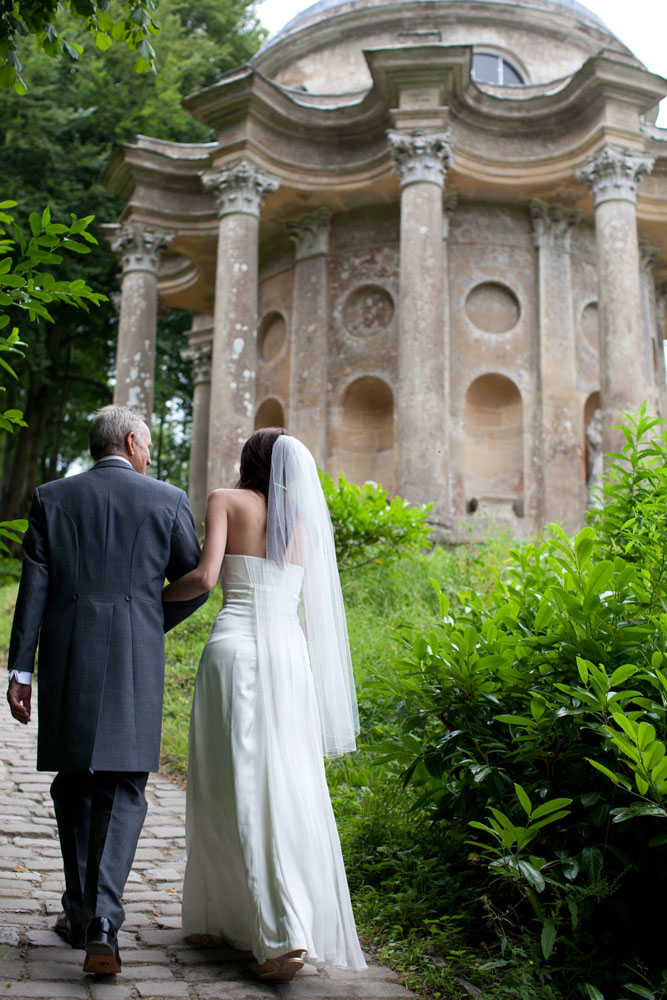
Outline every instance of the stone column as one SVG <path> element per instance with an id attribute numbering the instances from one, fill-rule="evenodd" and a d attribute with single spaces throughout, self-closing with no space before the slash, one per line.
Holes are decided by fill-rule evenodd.
<path id="1" fill-rule="evenodd" d="M 647 395 L 650 409 L 656 413 L 661 409 L 658 391 L 658 358 L 654 356 L 654 347 L 657 331 L 658 322 L 657 315 L 657 299 L 653 266 L 660 253 L 658 249 L 645 239 L 639 239 L 639 247 L 641 300 L 643 320 L 643 342 L 644 352 L 643 356 L 646 382 L 650 389 L 650 395 Z"/>
<path id="2" fill-rule="evenodd" d="M 598 268 L 598 288 L 600 331 L 600 370 L 603 452 L 620 451 L 625 440 L 621 432 L 611 428 L 620 421 L 622 411 L 636 412 L 648 393 L 644 368 L 643 335 L 636 214 L 637 189 L 641 176 L 652 169 L 653 158 L 634 151 L 606 145 L 588 160 L 576 176 L 590 185 L 594 196 Z"/>
<path id="3" fill-rule="evenodd" d="M 530 205 L 537 253 L 538 274 L 539 346 L 538 453 L 541 457 L 540 519 L 544 522 L 560 521 L 572 532 L 582 525 L 586 507 L 586 479 L 583 410 L 577 391 L 576 336 L 573 296 L 570 245 L 571 230 L 580 218 L 580 213 L 560 206 L 533 200 Z"/>
<path id="4" fill-rule="evenodd" d="M 295 246 L 295 260 L 290 349 L 289 428 L 310 450 L 319 466 L 324 466 L 327 455 L 327 388 L 328 326 L 329 307 L 328 298 L 328 259 L 331 212 L 325 207 L 285 223 L 286 229 Z"/>
<path id="5" fill-rule="evenodd" d="M 133 224 L 127 224 L 121 228 L 111 241 L 112 252 L 121 256 L 122 270 L 119 325 L 116 355 L 116 382 L 114 392 L 114 403 L 131 407 L 141 414 L 150 426 L 153 402 L 157 313 L 157 275 L 161 253 L 171 244 L 174 235 Z"/>
<path id="6" fill-rule="evenodd" d="M 220 217 L 216 273 L 209 429 L 207 490 L 233 486 L 237 478 L 241 446 L 252 432 L 255 404 L 259 219 L 265 194 L 278 188 L 278 184 L 246 159 L 208 171 L 202 177 L 204 186 L 216 193 Z"/>
<path id="7" fill-rule="evenodd" d="M 456 515 L 463 516 L 463 476 L 465 445 L 465 440 L 460 421 L 456 421 L 452 412 L 452 400 L 450 346 L 451 342 L 450 337 L 451 326 L 449 280 L 449 260 L 448 243 L 451 219 L 458 203 L 458 194 L 446 191 L 443 196 L 442 259 L 442 306 L 443 310 L 442 343 L 444 393 L 443 397 L 444 449 L 447 460 L 444 469 L 446 502 L 444 506 L 445 521 L 450 525 L 456 521 Z"/>
<path id="8" fill-rule="evenodd" d="M 660 415 L 664 418 L 667 414 L 667 392 L 664 345 L 665 337 L 665 322 L 667 318 L 667 283 L 663 283 L 656 290 L 656 319 L 657 331 L 658 363 L 657 368 L 658 396 L 660 403 Z"/>
<path id="9" fill-rule="evenodd" d="M 443 187 L 451 153 L 450 131 L 430 132 L 416 129 L 409 132 L 393 131 L 388 134 L 401 184 L 398 377 L 398 492 L 412 502 L 434 501 L 434 521 L 444 524 L 447 519 L 448 457 L 446 453 L 443 290 L 442 246 L 443 242 Z"/>
<path id="10" fill-rule="evenodd" d="M 191 341 L 190 346 L 181 351 L 181 358 L 193 365 L 193 392 L 189 482 L 189 497 L 197 531 L 201 535 L 206 508 L 207 496 L 207 473 L 210 404 L 211 390 L 211 368 L 212 342 L 208 341 Z"/>

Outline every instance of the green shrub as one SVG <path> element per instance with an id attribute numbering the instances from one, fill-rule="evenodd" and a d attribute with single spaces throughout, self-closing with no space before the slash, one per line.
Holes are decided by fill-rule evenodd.
<path id="1" fill-rule="evenodd" d="M 387 491 L 375 483 L 367 482 L 361 488 L 349 482 L 341 474 L 336 485 L 328 474 L 319 472 L 333 526 L 338 564 L 341 571 L 357 568 L 371 562 L 387 563 L 427 547 L 430 528 L 426 519 L 432 505 L 412 505 L 397 496 L 389 500 Z"/>
<path id="2" fill-rule="evenodd" d="M 665 721 L 667 702 L 667 444 L 651 437 L 657 424 L 643 412 L 625 425 L 626 445 L 605 488 L 604 506 L 573 540 L 552 525 L 545 540 L 515 548 L 495 569 L 495 582 L 486 598 L 471 589 L 448 594 L 436 583 L 441 615 L 432 627 L 405 625 L 400 632 L 404 646 L 403 673 L 390 680 L 399 706 L 400 737 L 381 743 L 379 760 L 395 768 L 416 795 L 415 806 L 449 834 L 468 830 L 470 880 L 484 870 L 479 917 L 493 933 L 488 943 L 498 969 L 509 968 L 522 954 L 537 982 L 550 984 L 563 996 L 614 997 L 625 987 L 624 995 L 653 996 L 651 985 L 662 991 L 662 929 L 645 900 L 659 899 L 667 887 L 667 728 Z"/>

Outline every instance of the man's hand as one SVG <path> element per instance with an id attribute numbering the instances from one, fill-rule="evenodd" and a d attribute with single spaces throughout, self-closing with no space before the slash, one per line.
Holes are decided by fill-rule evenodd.
<path id="1" fill-rule="evenodd" d="M 10 706 L 12 716 L 18 721 L 23 724 L 27 724 L 30 720 L 31 716 L 31 685 L 20 684 L 12 677 L 7 692 L 7 699 Z"/>

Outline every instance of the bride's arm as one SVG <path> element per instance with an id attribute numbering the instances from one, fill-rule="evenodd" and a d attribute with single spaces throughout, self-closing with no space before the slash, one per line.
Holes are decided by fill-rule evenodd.
<path id="1" fill-rule="evenodd" d="M 197 567 L 164 588 L 162 594 L 162 601 L 186 601 L 197 597 L 211 589 L 217 581 L 226 547 L 228 519 L 226 490 L 216 490 L 209 495 L 205 520 L 205 537 L 199 562 Z"/>

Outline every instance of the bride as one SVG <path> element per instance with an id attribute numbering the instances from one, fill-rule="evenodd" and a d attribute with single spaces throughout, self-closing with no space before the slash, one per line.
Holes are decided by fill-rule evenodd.
<path id="1" fill-rule="evenodd" d="M 355 928 L 337 831 L 326 784 L 323 756 L 334 757 L 354 750 L 359 727 L 347 633 L 330 520 L 313 458 L 305 446 L 281 428 L 266 428 L 253 433 L 242 449 L 238 487 L 213 491 L 208 499 L 205 539 L 198 567 L 164 589 L 163 600 L 187 600 L 213 587 L 220 574 L 224 601 L 202 654 L 195 686 L 190 733 L 186 815 L 187 859 L 183 895 L 183 928 L 186 933 L 218 936 L 256 957 L 250 969 L 262 981 L 289 981 L 305 962 L 359 969 L 366 967 Z"/>

